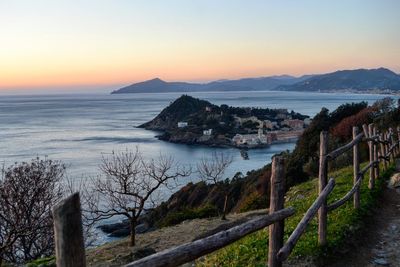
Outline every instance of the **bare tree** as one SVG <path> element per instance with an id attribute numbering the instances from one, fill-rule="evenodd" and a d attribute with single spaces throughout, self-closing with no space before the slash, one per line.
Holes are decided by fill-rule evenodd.
<path id="1" fill-rule="evenodd" d="M 63 196 L 63 189 L 60 182 L 64 175 L 65 167 L 62 163 L 53 161 L 47 159 L 43 160 L 37 158 L 29 162 L 16 163 L 6 169 L 2 168 L 2 174 L 0 180 L 0 267 L 3 260 L 15 263 L 22 263 L 43 256 L 53 255 L 54 251 L 53 222 L 51 215 L 51 207 L 57 203 Z"/>
<path id="2" fill-rule="evenodd" d="M 100 169 L 105 176 L 94 179 L 93 189 L 87 201 L 89 214 L 92 222 L 110 218 L 114 216 L 124 216 L 129 219 L 130 225 L 130 246 L 135 246 L 135 230 L 139 218 L 145 210 L 149 209 L 155 206 L 156 201 L 155 197 L 159 189 L 163 187 L 170 189 L 177 184 L 175 182 L 177 178 L 189 176 L 191 172 L 190 168 L 185 168 L 180 165 L 171 157 L 160 154 L 157 159 L 145 160 L 140 152 L 138 148 L 134 150 L 128 150 L 121 152 L 113 152 L 111 156 L 103 156 Z"/>
<path id="3" fill-rule="evenodd" d="M 225 179 L 224 180 L 224 175 L 226 170 L 233 161 L 233 156 L 222 152 L 215 152 L 212 153 L 211 159 L 204 156 L 201 160 L 197 165 L 197 171 L 199 174 L 201 179 L 206 183 L 213 184 L 219 188 L 223 192 L 224 196 L 224 204 L 222 214 L 222 219 L 225 220 L 226 218 L 226 212 L 228 197 L 228 191 L 223 183 Z"/>

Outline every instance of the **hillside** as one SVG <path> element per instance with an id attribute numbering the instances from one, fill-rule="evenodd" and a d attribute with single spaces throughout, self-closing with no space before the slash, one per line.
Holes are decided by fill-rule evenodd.
<path id="1" fill-rule="evenodd" d="M 253 91 L 272 90 L 280 85 L 294 84 L 310 76 L 297 77 L 299 78 L 287 75 L 282 75 L 280 76 L 276 76 L 253 78 L 247 78 L 235 80 L 220 80 L 207 83 L 198 83 L 176 82 L 167 82 L 158 78 L 133 84 L 113 91 L 112 94 L 137 93 L 154 93 L 177 92 L 193 92 L 216 91 Z"/>
<path id="2" fill-rule="evenodd" d="M 178 143 L 193 144 L 199 144 L 211 146 L 228 146 L 252 148 L 260 147 L 269 145 L 275 142 L 292 141 L 298 137 L 307 125 L 307 116 L 284 109 L 230 107 L 226 105 L 217 106 L 207 101 L 194 98 L 187 95 L 182 95 L 163 110 L 153 120 L 138 126 L 150 130 L 163 131 L 157 137 L 162 140 Z"/>
<path id="3" fill-rule="evenodd" d="M 188 220 L 174 226 L 166 227 L 138 235 L 140 247 L 133 249 L 128 247 L 126 239 L 110 243 L 87 251 L 88 266 L 119 266 L 140 258 L 141 249 L 151 254 L 202 237 L 243 222 L 261 213 L 266 212 L 265 210 L 255 210 L 251 212 L 229 214 L 226 221 L 214 218 Z M 305 266 L 319 266 L 311 261 L 319 260 L 321 255 L 327 259 L 344 250 L 345 246 L 350 245 L 348 239 L 360 233 L 366 218 L 371 214 L 366 211 L 377 204 L 384 186 L 383 179 L 379 180 L 376 189 L 372 191 L 368 189 L 368 180 L 365 179 L 361 190 L 362 198 L 362 205 L 361 212 L 356 212 L 350 202 L 340 209 L 332 213 L 329 220 L 330 238 L 329 246 L 323 249 L 317 246 L 317 223 L 315 219 L 304 236 L 295 248 L 294 255 L 286 266 L 304 266 L 300 264 L 308 264 Z M 261 230 L 246 237 L 235 243 L 207 256 L 203 259 L 197 260 L 195 266 L 262 266 L 266 262 L 268 242 L 266 231 Z M 297 214 L 289 219 L 286 228 L 288 233 L 292 231 L 306 210 L 315 199 L 317 192 L 317 180 L 314 179 L 293 187 L 287 193 L 285 206 L 294 206 Z M 329 175 L 335 177 L 337 182 L 334 193 L 330 198 L 330 202 L 339 198 L 352 187 L 352 168 L 346 167 Z M 383 175 L 386 179 L 394 170 L 393 166 Z M 192 230 L 196 229 L 195 235 Z"/>
<path id="4" fill-rule="evenodd" d="M 218 107 L 207 101 L 194 98 L 187 95 L 183 95 L 177 99 L 164 109 L 152 120 L 139 126 L 140 127 L 153 130 L 165 130 L 175 128 L 177 123 L 183 120 L 192 114 L 204 111 L 207 107 L 214 108 Z"/>
<path id="5" fill-rule="evenodd" d="M 252 78 L 246 78 L 234 80 L 219 80 L 206 83 L 168 82 L 162 80 L 158 78 L 133 84 L 113 91 L 112 94 L 136 93 L 155 93 L 178 92 L 194 92 L 217 91 L 258 91 L 279 90 L 292 91 L 315 92 L 330 92 L 337 91 L 360 92 L 371 92 L 375 93 L 390 92 L 400 92 L 400 75 L 397 74 L 386 68 L 378 68 L 376 69 L 367 69 L 341 70 L 330 73 L 315 75 L 306 75 L 299 77 L 295 77 L 288 75 L 273 76 Z"/>
<path id="6" fill-rule="evenodd" d="M 317 196 L 317 180 L 312 178 L 318 176 L 318 169 L 312 164 L 318 164 L 317 152 L 320 130 L 330 130 L 329 147 L 331 151 L 351 139 L 351 131 L 344 130 L 345 140 L 341 139 L 336 130 L 354 126 L 353 120 L 347 121 L 353 117 L 357 123 L 373 123 L 383 130 L 400 124 L 400 109 L 393 107 L 388 98 L 378 101 L 372 105 L 371 117 L 360 117 L 365 111 L 369 112 L 371 107 L 364 102 L 358 103 L 344 104 L 330 113 L 325 108 L 313 118 L 312 123 L 298 141 L 295 151 L 281 153 L 287 159 L 286 178 L 287 183 L 286 206 L 295 206 L 296 214 L 288 220 L 285 228 L 286 236 L 292 231 L 304 213 Z M 126 246 L 126 240 L 114 242 L 89 251 L 90 262 L 97 266 L 107 266 L 116 261 L 120 264 L 132 260 L 138 256 L 138 250 L 144 246 L 147 253 L 156 250 L 177 245 L 177 243 L 195 239 L 199 233 L 205 234 L 213 232 L 225 223 L 218 219 L 210 219 L 214 221 L 194 234 L 189 231 L 189 236 L 181 237 L 187 229 L 188 220 L 199 218 L 206 218 L 218 215 L 223 204 L 223 194 L 217 187 L 200 182 L 195 184 L 188 184 L 176 192 L 166 201 L 157 207 L 139 222 L 141 227 L 148 222 L 146 233 L 139 234 L 139 246 L 133 250 Z M 304 266 L 298 264 L 298 260 L 319 259 L 323 258 L 329 260 L 329 257 L 346 249 L 347 241 L 364 229 L 363 223 L 371 216 L 370 209 L 378 202 L 378 198 L 384 187 L 384 179 L 377 179 L 373 190 L 368 190 L 368 179 L 364 179 L 361 188 L 361 208 L 358 212 L 353 209 L 351 201 L 331 213 L 328 218 L 328 246 L 318 247 L 315 218 L 311 223 L 295 248 L 293 256 L 289 260 L 294 262 L 292 266 Z M 222 182 L 229 191 L 228 211 L 232 213 L 237 213 L 269 207 L 269 184 L 271 173 L 271 165 L 267 164 L 264 168 L 250 172 L 245 175 L 238 173 L 232 179 Z M 235 243 L 207 256 L 204 261 L 196 262 L 200 265 L 211 266 L 255 266 L 265 263 L 267 242 L 265 230 L 261 230 L 246 237 Z M 330 165 L 329 176 L 335 178 L 336 185 L 328 200 L 331 203 L 342 197 L 353 185 L 353 168 L 348 166 L 352 158 L 352 151 L 348 151 Z M 363 162 L 368 160 L 368 146 L 360 146 L 360 157 Z M 387 178 L 393 170 L 393 165 L 388 171 L 382 172 L 380 177 Z M 159 246 L 165 236 L 172 237 Z M 193 101 L 202 107 L 201 101 Z M 191 229 L 197 229 L 193 223 Z M 213 224 L 219 220 L 221 224 Z M 177 226 L 164 228 L 173 225 Z M 365 167 L 365 162 L 361 167 Z"/>
<path id="7" fill-rule="evenodd" d="M 361 207 L 359 211 L 354 209 L 351 200 L 339 209 L 330 212 L 328 222 L 328 244 L 324 247 L 318 246 L 318 226 L 317 219 L 314 218 L 304 234 L 298 242 L 293 251 L 288 261 L 285 265 L 290 266 L 327 266 L 336 257 L 347 250 L 352 245 L 351 241 L 357 235 L 361 234 L 367 218 L 371 216 L 371 209 L 377 206 L 385 186 L 384 180 L 389 178 L 395 170 L 393 164 L 389 170 L 382 173 L 382 179 L 377 180 L 376 187 L 372 190 L 368 189 L 368 179 L 364 179 L 361 188 Z M 235 243 L 205 257 L 205 259 L 197 261 L 197 266 L 263 266 L 267 258 L 268 238 L 268 231 L 262 230 L 247 236 Z M 285 236 L 288 236 L 294 229 L 317 196 L 318 180 L 314 179 L 293 187 L 286 193 L 285 202 L 286 207 L 292 206 L 296 209 L 296 214 L 285 221 Z M 329 203 L 341 198 L 346 192 L 352 188 L 352 181 L 353 175 L 351 167 L 347 167 L 328 174 L 336 180 L 336 187 L 329 197 L 328 202 Z"/>
<path id="8" fill-rule="evenodd" d="M 314 92 L 350 91 L 361 92 L 365 92 L 400 91 L 400 75 L 397 74 L 385 68 L 380 68 L 378 69 L 368 69 L 346 70 L 338 71 L 321 75 L 317 75 L 291 85 L 282 85 L 276 88 L 279 90 L 295 91 Z"/>

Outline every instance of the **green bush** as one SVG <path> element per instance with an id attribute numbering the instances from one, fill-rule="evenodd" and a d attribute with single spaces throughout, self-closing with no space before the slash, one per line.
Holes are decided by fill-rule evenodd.
<path id="1" fill-rule="evenodd" d="M 269 200 L 266 194 L 261 196 L 258 192 L 254 192 L 245 197 L 240 206 L 238 210 L 240 211 L 238 212 L 245 212 L 253 210 L 262 209 L 268 208 L 269 204 Z"/>
<path id="2" fill-rule="evenodd" d="M 40 258 L 30 262 L 26 264 L 26 267 L 56 267 L 55 259 L 54 255 L 53 257 Z"/>
<path id="3" fill-rule="evenodd" d="M 198 208 L 192 209 L 186 208 L 180 211 L 168 213 L 166 217 L 158 223 L 158 227 L 162 227 L 174 225 L 186 220 L 198 218 L 207 218 L 211 217 L 218 216 L 218 209 L 213 205 L 209 205 L 209 204 Z"/>

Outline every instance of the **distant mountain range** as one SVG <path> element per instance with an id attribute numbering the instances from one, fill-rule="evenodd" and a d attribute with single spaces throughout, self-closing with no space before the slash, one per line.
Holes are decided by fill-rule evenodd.
<path id="1" fill-rule="evenodd" d="M 274 76 L 254 78 L 247 78 L 235 80 L 221 80 L 205 83 L 167 82 L 158 78 L 133 84 L 119 89 L 112 92 L 112 94 L 131 93 L 151 93 L 174 92 L 194 92 L 217 91 L 260 91 L 277 90 L 292 91 L 315 92 L 349 91 L 354 92 L 400 92 L 400 76 L 388 69 L 382 68 L 377 69 L 367 69 L 343 70 L 325 74 L 313 75 L 306 75 L 299 77 L 295 77 L 287 75 Z"/>

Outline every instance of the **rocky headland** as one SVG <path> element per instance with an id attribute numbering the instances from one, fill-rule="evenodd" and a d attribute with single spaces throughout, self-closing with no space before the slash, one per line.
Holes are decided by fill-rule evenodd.
<path id="1" fill-rule="evenodd" d="M 233 146 L 240 148 L 255 148 L 264 147 L 279 142 L 290 142 L 296 140 L 301 134 L 304 128 L 308 126 L 310 122 L 309 117 L 293 111 L 290 112 L 286 109 L 276 109 L 244 107 L 232 107 L 225 105 L 215 105 L 207 101 L 194 98 L 187 95 L 182 95 L 163 110 L 152 120 L 139 126 L 146 129 L 159 131 L 162 133 L 156 138 L 170 142 L 194 145 L 203 145 L 221 147 Z"/>

